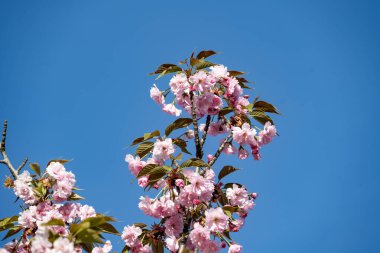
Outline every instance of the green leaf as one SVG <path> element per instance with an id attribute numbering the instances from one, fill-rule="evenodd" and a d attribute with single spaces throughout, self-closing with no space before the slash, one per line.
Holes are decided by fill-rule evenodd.
<path id="1" fill-rule="evenodd" d="M 224 116 L 234 111 L 234 110 L 233 108 L 225 107 L 223 108 L 219 111 L 219 116 Z"/>
<path id="2" fill-rule="evenodd" d="M 102 230 L 100 231 L 111 234 L 120 235 L 119 233 L 113 225 L 109 223 L 105 223 L 98 226 L 98 228 Z"/>
<path id="3" fill-rule="evenodd" d="M 30 168 L 39 175 L 41 175 L 41 171 L 40 167 L 38 163 L 30 163 Z"/>
<path id="4" fill-rule="evenodd" d="M 131 146 L 135 145 L 144 141 L 152 138 L 156 136 L 160 136 L 160 132 L 157 130 L 154 131 L 150 133 L 145 133 L 144 136 L 136 138 L 132 143 Z"/>
<path id="5" fill-rule="evenodd" d="M 154 143 L 152 142 L 145 142 L 141 144 L 137 147 L 136 151 L 136 155 L 137 155 L 141 158 L 145 157 L 154 147 Z"/>
<path id="6" fill-rule="evenodd" d="M 78 243 L 97 243 L 104 244 L 104 243 L 99 234 L 99 232 L 93 229 L 85 229 L 77 234 L 76 236 L 76 240 L 74 240 Z"/>
<path id="7" fill-rule="evenodd" d="M 177 139 L 173 139 L 173 144 L 177 146 L 181 149 L 181 151 L 187 154 L 188 154 L 192 155 L 191 154 L 187 149 L 187 142 L 179 138 L 175 138 Z"/>
<path id="8" fill-rule="evenodd" d="M 14 223 L 14 222 L 18 221 L 18 216 L 10 216 L 12 217 L 7 217 L 0 220 L 0 227 L 10 224 Z"/>
<path id="9" fill-rule="evenodd" d="M 129 248 L 126 244 L 122 250 L 122 253 L 128 253 L 130 248 Z"/>
<path id="10" fill-rule="evenodd" d="M 82 231 L 83 230 L 88 229 L 90 226 L 90 222 L 84 221 L 80 222 L 82 223 L 76 224 L 71 224 L 70 228 L 70 232 L 74 235 Z"/>
<path id="11" fill-rule="evenodd" d="M 137 227 L 144 228 L 148 226 L 144 223 L 134 223 L 133 225 Z"/>
<path id="12" fill-rule="evenodd" d="M 217 65 L 211 62 L 205 61 L 201 61 L 197 64 L 196 65 L 196 70 L 199 70 L 204 69 L 215 65 Z"/>
<path id="13" fill-rule="evenodd" d="M 194 121 L 190 118 L 179 118 L 176 120 L 166 128 L 165 133 L 166 136 L 169 136 L 171 132 L 177 129 L 179 129 L 187 126 L 191 124 Z"/>
<path id="14" fill-rule="evenodd" d="M 11 227 L 8 231 L 7 233 L 2 240 L 3 241 L 8 238 L 16 234 L 23 229 L 21 228 L 23 227 L 16 226 L 15 227 Z"/>
<path id="15" fill-rule="evenodd" d="M 155 168 L 148 174 L 149 176 L 149 181 L 157 181 L 166 175 L 168 175 L 166 174 L 172 170 L 172 168 L 168 166 L 163 165 L 165 166 L 160 166 Z"/>
<path id="16" fill-rule="evenodd" d="M 65 226 L 65 222 L 61 219 L 54 219 L 50 220 L 50 221 L 43 224 L 41 225 L 46 226 Z"/>
<path id="17" fill-rule="evenodd" d="M 75 201 L 85 199 L 85 198 L 73 192 L 72 193 L 68 199 L 68 200 L 73 201 Z"/>
<path id="18" fill-rule="evenodd" d="M 219 181 L 226 176 L 238 170 L 240 170 L 232 166 L 224 166 L 220 172 L 219 173 L 218 177 Z"/>
<path id="19" fill-rule="evenodd" d="M 263 125 L 265 125 L 265 123 L 269 121 L 270 122 L 273 124 L 274 124 L 271 118 L 262 111 L 260 110 L 254 110 L 250 113 L 250 117 L 251 116 L 257 121 Z"/>
<path id="20" fill-rule="evenodd" d="M 245 74 L 246 73 L 238 71 L 230 70 L 228 72 L 230 76 L 237 76 Z"/>
<path id="21" fill-rule="evenodd" d="M 253 105 L 254 108 L 261 111 L 266 112 L 272 113 L 279 114 L 279 112 L 276 107 L 271 104 L 264 101 L 256 101 Z"/>
<path id="22" fill-rule="evenodd" d="M 60 159 L 52 159 L 54 160 L 50 160 L 47 164 L 47 168 L 50 164 L 50 163 L 54 162 L 58 162 L 59 163 L 64 164 L 68 162 L 70 162 L 70 160 Z"/>
<path id="23" fill-rule="evenodd" d="M 237 212 L 241 211 L 241 208 L 237 206 L 223 206 L 222 209 L 226 211 L 233 212 Z"/>
<path id="24" fill-rule="evenodd" d="M 199 52 L 197 56 L 195 57 L 198 59 L 206 58 L 211 56 L 217 54 L 217 52 L 210 50 L 205 50 L 207 51 L 203 51 Z"/>
<path id="25" fill-rule="evenodd" d="M 198 59 L 194 58 L 190 58 L 190 64 L 191 66 L 195 66 L 199 61 Z"/>
<path id="26" fill-rule="evenodd" d="M 152 73 L 149 74 L 151 75 L 160 74 L 160 75 L 157 79 L 162 76 L 166 74 L 167 74 L 175 72 L 182 71 L 182 68 L 174 64 L 162 64 Z"/>
<path id="27" fill-rule="evenodd" d="M 202 159 L 196 158 L 192 158 L 188 160 L 187 160 L 180 165 L 181 168 L 190 167 L 208 167 L 208 164 L 203 161 Z"/>
<path id="28" fill-rule="evenodd" d="M 82 243 L 80 244 L 85 251 L 89 253 L 91 253 L 94 247 L 93 243 Z"/>
<path id="29" fill-rule="evenodd" d="M 139 173 L 138 172 L 137 178 L 139 178 L 148 174 L 155 168 L 159 166 L 156 164 L 148 164 L 146 165 L 145 165 Z"/>

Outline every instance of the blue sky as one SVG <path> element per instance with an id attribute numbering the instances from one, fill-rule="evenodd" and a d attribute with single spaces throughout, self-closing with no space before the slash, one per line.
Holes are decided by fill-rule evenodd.
<path id="1" fill-rule="evenodd" d="M 259 192 L 260 196 L 255 209 L 242 232 L 234 237 L 249 253 L 380 252 L 380 246 L 378 242 L 380 177 L 378 162 L 378 110 L 380 47 L 379 5 L 377 1 L 322 0 L 318 1 L 275 0 L 263 1 L 99 1 L 0 1 L 0 120 L 9 119 L 8 153 L 15 162 L 19 162 L 26 156 L 43 164 L 53 158 L 74 159 L 67 167 L 75 173 L 87 202 L 98 210 L 119 218 L 118 228 L 145 218 L 137 207 L 138 197 L 145 193 L 133 183 L 124 158 L 131 140 L 145 132 L 163 128 L 175 118 L 162 113 L 149 97 L 149 88 L 155 82 L 153 77 L 146 75 L 163 62 L 176 62 L 186 57 L 194 50 L 211 49 L 221 52 L 214 60 L 235 69 L 247 72 L 247 78 L 255 82 L 253 96 L 258 95 L 278 106 L 283 115 L 275 119 L 281 136 L 263 150 L 263 160 L 257 162 L 252 160 L 238 161 L 230 157 L 224 157 L 215 165 L 232 164 L 242 168 L 230 180 L 241 180 L 250 190 Z M 18 211 L 12 192 L 1 187 L 0 216 L 8 216 Z M 119 251 L 122 247 L 122 243 L 114 238 L 114 246 Z M 158 87 L 165 87 L 167 79 L 157 81 Z M 6 171 L 2 166 L 2 179 Z"/>

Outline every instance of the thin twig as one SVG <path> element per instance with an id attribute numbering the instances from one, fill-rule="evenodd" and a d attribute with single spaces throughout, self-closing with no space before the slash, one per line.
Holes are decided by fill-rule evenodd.
<path id="1" fill-rule="evenodd" d="M 207 135 L 211 120 L 211 116 L 209 115 L 207 115 L 206 122 L 204 130 L 201 141 L 200 146 L 201 144 L 201 147 L 202 149 L 206 140 Z"/>
<path id="2" fill-rule="evenodd" d="M 6 153 L 6 139 L 8 123 L 5 119 L 4 123 L 4 127 L 2 135 L 2 138 L 0 146 L 0 151 L 3 157 L 3 160 L 0 160 L 0 164 L 1 163 L 5 164 L 8 168 L 14 179 L 15 180 L 16 180 L 18 176 L 18 172 L 15 170 L 8 157 Z"/>
<path id="3" fill-rule="evenodd" d="M 17 172 L 20 173 L 21 169 L 25 166 L 28 161 L 28 157 L 26 157 L 23 161 L 21 165 L 18 167 Z"/>
<path id="4" fill-rule="evenodd" d="M 232 136 L 232 130 L 226 137 L 223 142 L 218 149 L 214 155 L 214 156 L 211 161 L 210 161 L 208 165 L 209 165 L 210 168 L 216 161 L 220 155 L 223 150 L 225 146 L 229 141 Z"/>

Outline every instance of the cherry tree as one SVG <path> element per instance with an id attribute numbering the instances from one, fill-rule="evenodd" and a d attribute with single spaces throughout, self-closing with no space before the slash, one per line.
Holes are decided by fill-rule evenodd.
<path id="1" fill-rule="evenodd" d="M 154 84 L 150 91 L 150 97 L 161 107 L 163 112 L 178 117 L 161 133 L 158 129 L 133 140 L 132 146 L 136 147 L 134 155 L 128 153 L 125 158 L 131 172 L 136 178 L 139 186 L 147 191 L 155 191 L 154 196 L 142 196 L 138 205 L 145 215 L 155 218 L 156 222 L 149 226 L 144 223 L 135 223 L 124 227 L 121 238 L 126 244 L 121 252 L 142 253 L 147 252 L 160 253 L 167 249 L 171 252 L 197 252 L 212 253 L 228 247 L 228 253 L 242 252 L 242 246 L 232 239 L 232 233 L 238 232 L 243 226 L 249 213 L 253 209 L 257 195 L 238 182 L 226 182 L 225 177 L 238 170 L 234 165 L 214 166 L 222 154 L 235 155 L 239 159 L 248 159 L 251 155 L 254 160 L 261 160 L 260 149 L 271 141 L 277 134 L 274 124 L 268 113 L 278 114 L 278 110 L 271 104 L 256 98 L 251 100 L 249 95 L 243 92 L 249 90 L 248 82 L 243 76 L 243 72 L 228 69 L 223 65 L 210 62 L 208 58 L 217 53 L 210 50 L 193 55 L 177 64 L 162 64 L 151 74 L 161 76 L 172 74 L 168 87 L 161 90 Z M 93 207 L 82 203 L 84 199 L 77 194 L 75 174 L 65 168 L 69 165 L 68 160 L 51 160 L 43 167 L 36 163 L 29 163 L 29 169 L 26 169 L 27 159 L 17 168 L 13 166 L 6 151 L 7 122 L 5 120 L 0 149 L 3 158 L 0 162 L 8 168 L 11 175 L 6 178 L 4 185 L 13 190 L 21 206 L 20 214 L 0 219 L 0 231 L 6 231 L 4 239 L 13 238 L 0 252 L 67 253 L 78 252 L 109 253 L 112 248 L 111 242 L 105 240 L 104 233 L 120 235 L 111 223 L 117 221 L 112 217 L 97 213 Z M 218 138 L 219 144 L 216 150 L 206 150 L 205 142 L 211 137 Z"/>

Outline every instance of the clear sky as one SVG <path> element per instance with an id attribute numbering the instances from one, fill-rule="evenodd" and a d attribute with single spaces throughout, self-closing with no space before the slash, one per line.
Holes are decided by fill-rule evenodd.
<path id="1" fill-rule="evenodd" d="M 8 1 L 0 0 L 0 120 L 9 119 L 8 152 L 13 160 L 19 162 L 26 156 L 43 164 L 53 158 L 74 159 L 67 167 L 76 174 L 79 187 L 86 190 L 80 193 L 99 211 L 116 217 L 121 221 L 116 226 L 121 230 L 124 225 L 145 219 L 137 207 L 138 197 L 144 193 L 132 180 L 124 158 L 131 140 L 145 132 L 162 128 L 175 119 L 161 111 L 149 98 L 149 88 L 155 82 L 153 77 L 146 75 L 163 62 L 176 62 L 186 57 L 194 50 L 211 49 L 221 52 L 214 60 L 234 69 L 248 72 L 247 78 L 255 82 L 253 96 L 259 95 L 277 106 L 283 115 L 275 119 L 281 136 L 263 150 L 263 159 L 258 162 L 253 160 L 239 161 L 230 157 L 224 157 L 215 165 L 232 164 L 243 169 L 230 178 L 242 181 L 250 190 L 260 192 L 256 208 L 249 218 L 243 231 L 233 237 L 245 247 L 245 252 L 269 253 L 380 252 L 379 236 L 380 184 L 378 113 L 380 50 L 380 22 L 378 1 L 323 0 L 313 1 L 298 0 L 234 1 L 46 1 Z M 0 187 L 0 216 L 8 216 L 20 210 L 12 203 L 14 196 L 10 190 Z M 112 239 L 117 250 L 122 248 L 122 240 Z M 157 81 L 158 87 L 165 87 L 167 79 Z M 5 167 L 1 167 L 1 178 L 5 178 Z"/>

